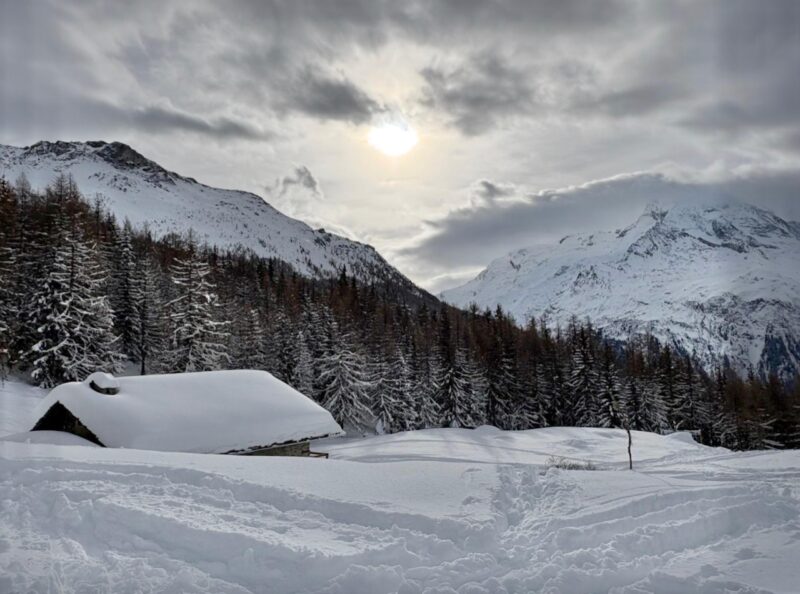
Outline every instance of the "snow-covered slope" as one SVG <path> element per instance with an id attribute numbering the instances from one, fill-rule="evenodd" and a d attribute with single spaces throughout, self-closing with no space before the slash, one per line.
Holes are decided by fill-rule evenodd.
<path id="1" fill-rule="evenodd" d="M 559 243 L 522 249 L 494 261 L 471 282 L 443 293 L 444 300 L 463 307 L 473 302 L 485 308 L 499 304 L 521 322 L 532 316 L 546 316 L 551 324 L 566 324 L 571 316 L 588 317 L 610 337 L 621 339 L 648 331 L 661 340 L 694 354 L 709 367 L 727 358 L 740 371 L 752 365 L 759 371 L 776 371 L 787 379 L 800 369 L 800 223 L 784 221 L 770 212 L 748 205 L 731 204 L 677 205 L 666 209 L 653 204 L 630 226 L 622 230 L 564 237 Z"/>
<path id="2" fill-rule="evenodd" d="M 60 142 L 40 142 L 28 147 L 0 146 L 0 175 L 13 182 L 23 171 L 35 189 L 42 189 L 60 173 L 71 174 L 82 192 L 90 201 L 100 194 L 106 206 L 121 221 L 127 218 L 137 227 L 147 223 L 155 235 L 193 230 L 201 241 L 221 246 L 242 245 L 265 257 L 274 257 L 289 263 L 300 273 L 309 276 L 330 276 L 338 274 L 344 266 L 361 280 L 399 283 L 412 290 L 413 284 L 386 262 L 372 247 L 320 230 L 314 230 L 305 223 L 282 214 L 258 196 L 247 192 L 214 188 L 166 170 L 126 145 L 118 142 Z"/>
<path id="3" fill-rule="evenodd" d="M 552 428 L 518 432 L 484 429 L 437 429 L 357 440 L 328 441 L 314 448 L 330 451 L 331 460 L 270 457 L 235 457 L 68 445 L 53 435 L 0 438 L 0 592 L 123 593 L 145 592 L 206 593 L 432 594 L 591 593 L 635 594 L 676 592 L 762 594 L 771 592 L 796 593 L 800 577 L 800 501 L 798 456 L 790 451 L 738 453 L 697 445 L 685 433 L 665 436 L 635 432 L 633 442 L 636 471 L 627 471 L 625 431 L 610 429 Z M 546 467 L 549 456 L 594 462 L 598 471 L 568 471 Z M 11 381 L 0 397 L 25 401 L 32 398 L 25 386 Z M 24 430 L 28 418 L 22 414 L 9 430 Z"/>

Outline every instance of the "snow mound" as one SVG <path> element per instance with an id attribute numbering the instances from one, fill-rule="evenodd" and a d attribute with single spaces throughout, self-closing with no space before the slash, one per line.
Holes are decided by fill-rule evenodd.
<path id="1" fill-rule="evenodd" d="M 628 465 L 626 431 L 618 429 L 556 427 L 519 431 L 504 431 L 491 427 L 481 427 L 475 430 L 465 429 L 432 429 L 352 440 L 334 439 L 317 442 L 314 448 L 327 452 L 333 458 L 367 462 L 389 462 L 400 460 L 452 461 L 488 464 L 528 464 L 544 465 L 554 456 L 577 462 L 589 462 L 609 467 L 624 467 Z M 645 461 L 649 462 L 711 451 L 728 451 L 721 448 L 709 448 L 694 441 L 689 433 L 677 433 L 667 437 L 648 432 L 632 431 L 634 463 Z"/>
<path id="2" fill-rule="evenodd" d="M 342 430 L 328 412 L 308 398 L 266 372 L 249 370 L 232 370 L 211 372 L 122 377 L 112 383 L 119 387 L 116 394 L 101 393 L 92 388 L 96 373 L 83 382 L 70 382 L 57 387 L 43 400 L 37 409 L 38 418 L 42 418 L 57 402 L 64 406 L 107 446 L 139 449 L 204 453 L 225 453 L 338 434 Z M 100 378 L 105 386 L 109 378 Z"/>
<path id="3" fill-rule="evenodd" d="M 41 401 L 47 394 L 46 390 L 15 380 L 0 382 L 0 436 L 22 432 L 26 431 L 31 428 L 37 419 L 36 410 Z"/>
<path id="4" fill-rule="evenodd" d="M 44 444 L 70 446 L 100 447 L 92 442 L 75 435 L 61 431 L 52 431 L 44 430 L 42 431 L 31 431 L 8 435 L 0 436 L 0 440 L 8 442 L 12 442 L 30 444 Z"/>

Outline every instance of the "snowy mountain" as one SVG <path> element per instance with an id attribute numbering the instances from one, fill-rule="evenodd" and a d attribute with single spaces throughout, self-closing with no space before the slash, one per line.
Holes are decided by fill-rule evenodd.
<path id="1" fill-rule="evenodd" d="M 0 175 L 12 182 L 23 172 L 34 188 L 42 189 L 61 173 L 71 173 L 83 195 L 91 200 L 100 195 L 108 209 L 121 221 L 127 218 L 137 227 L 147 223 L 154 235 L 161 236 L 172 232 L 183 233 L 192 228 L 201 241 L 224 247 L 241 245 L 264 257 L 274 257 L 291 264 L 299 273 L 314 277 L 336 276 L 345 265 L 348 272 L 363 281 L 395 283 L 418 294 L 420 290 L 382 258 L 374 248 L 321 230 L 314 230 L 302 221 L 285 216 L 259 196 L 248 192 L 214 188 L 169 171 L 122 143 L 97 141 L 81 142 L 44 142 L 27 147 L 0 146 Z"/>
<path id="2" fill-rule="evenodd" d="M 636 222 L 622 230 L 564 237 L 556 244 L 520 249 L 494 261 L 472 281 L 443 293 L 444 300 L 463 307 L 473 302 L 484 308 L 500 304 L 519 321 L 544 315 L 551 324 L 566 324 L 571 316 L 588 317 L 610 337 L 621 339 L 648 332 L 688 353 L 692 353 L 708 368 L 726 359 L 741 372 L 751 365 L 759 372 L 774 371 L 788 379 L 800 369 L 800 223 L 786 221 L 769 212 L 749 205 L 727 204 L 649 206 Z"/>

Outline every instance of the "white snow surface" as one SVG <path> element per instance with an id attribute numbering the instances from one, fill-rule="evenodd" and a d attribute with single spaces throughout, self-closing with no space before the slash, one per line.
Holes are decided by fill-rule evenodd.
<path id="1" fill-rule="evenodd" d="M 222 247 L 243 246 L 264 257 L 274 257 L 290 264 L 301 274 L 313 277 L 327 277 L 338 275 L 344 265 L 349 273 L 366 282 L 394 281 L 418 291 L 410 281 L 390 265 L 370 246 L 321 230 L 314 230 L 305 223 L 279 212 L 258 195 L 243 191 L 214 188 L 166 170 L 123 143 L 97 141 L 83 142 L 43 141 L 27 147 L 0 145 L 0 174 L 13 183 L 23 172 L 34 189 L 42 190 L 61 173 L 72 175 L 83 195 L 90 201 L 99 198 L 106 208 L 121 222 L 128 218 L 137 229 L 146 225 L 156 238 L 171 233 L 185 234 L 191 228 L 199 241 Z"/>
<path id="2" fill-rule="evenodd" d="M 314 447 L 329 450 L 332 459 L 241 457 L 0 441 L 0 593 L 320 593 L 363 594 L 612 593 L 797 593 L 800 576 L 800 458 L 796 452 L 734 452 L 694 444 L 685 433 L 668 436 L 634 433 L 635 471 L 626 470 L 625 433 L 612 429 L 558 428 L 509 433 L 486 427 L 477 430 L 439 429 L 361 439 L 323 440 Z M 566 471 L 545 466 L 551 455 L 595 463 L 599 471 Z M 1 397 L 25 399 L 23 386 L 11 383 Z"/>
<path id="3" fill-rule="evenodd" d="M 30 444 L 35 443 L 54 445 L 100 447 L 96 444 L 83 438 L 70 433 L 60 431 L 38 430 L 36 431 L 29 431 L 3 436 L 0 438 L 4 441 Z"/>
<path id="4" fill-rule="evenodd" d="M 68 382 L 53 389 L 36 410 L 36 416 L 40 418 L 57 402 L 61 403 L 108 447 L 204 453 L 222 453 L 245 450 L 293 441 L 336 435 L 343 432 L 329 412 L 302 394 L 265 371 L 245 370 L 219 371 L 124 377 L 116 378 L 120 391 L 112 396 L 96 392 L 89 385 L 94 375 L 81 382 Z"/>
<path id="5" fill-rule="evenodd" d="M 695 356 L 709 369 L 727 358 L 733 366 L 744 372 L 751 366 L 761 372 L 775 371 L 790 380 L 800 369 L 800 223 L 785 221 L 767 211 L 742 203 L 699 201 L 695 203 L 669 206 L 650 205 L 634 224 L 621 230 L 569 236 L 554 244 L 539 245 L 516 251 L 495 260 L 474 279 L 460 287 L 443 292 L 442 298 L 457 306 L 477 305 L 492 308 L 499 304 L 521 323 L 534 316 L 565 327 L 574 314 L 580 321 L 587 317 L 609 337 L 626 341 L 632 335 L 648 333 Z"/>

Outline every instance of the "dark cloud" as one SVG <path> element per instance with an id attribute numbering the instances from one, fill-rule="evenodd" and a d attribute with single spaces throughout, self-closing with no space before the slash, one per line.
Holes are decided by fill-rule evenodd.
<path id="1" fill-rule="evenodd" d="M 275 22 L 284 27 L 290 27 L 293 33 L 324 32 L 332 39 L 358 43 L 367 47 L 377 47 L 398 38 L 433 44 L 463 40 L 464 36 L 508 34 L 530 35 L 534 33 L 551 32 L 556 28 L 561 32 L 585 35 L 604 31 L 611 27 L 624 25 L 635 10 L 636 3 L 632 0 L 546 0 L 442 0 L 435 2 L 424 0 L 397 1 L 393 0 L 327 0 L 323 2 L 292 2 L 249 0 L 239 0 L 229 4 L 224 13 L 232 18 L 240 17 L 242 22 Z"/>
<path id="2" fill-rule="evenodd" d="M 186 113 L 170 108 L 158 106 L 151 106 L 140 108 L 136 108 L 126 111 L 114 106 L 109 105 L 106 109 L 111 113 L 119 112 L 123 120 L 128 119 L 136 126 L 152 132 L 176 131 L 183 131 L 201 134 L 220 139 L 235 138 L 252 140 L 272 138 L 272 134 L 249 124 L 226 117 L 213 117 L 208 119 L 195 115 Z"/>
<path id="3" fill-rule="evenodd" d="M 433 66 L 426 67 L 420 73 L 426 84 L 422 103 L 430 108 L 440 110 L 449 117 L 451 124 L 467 135 L 477 135 L 485 132 L 504 119 L 529 112 L 534 105 L 535 92 L 528 86 L 528 75 L 510 65 L 502 55 L 487 51 L 472 57 L 457 68 L 448 70 Z"/>
<path id="4" fill-rule="evenodd" d="M 620 90 L 615 90 L 596 96 L 583 97 L 578 96 L 571 107 L 573 111 L 581 112 L 585 115 L 605 115 L 615 117 L 625 117 L 645 115 L 659 110 L 671 103 L 686 96 L 685 90 L 676 84 L 667 84 L 656 82 L 639 85 Z"/>
<path id="5" fill-rule="evenodd" d="M 159 105 L 135 106 L 123 106 L 89 97 L 64 93 L 53 104 L 51 98 L 46 96 L 29 97 L 16 93 L 10 93 L 4 97 L 0 110 L 6 133 L 34 133 L 40 138 L 75 137 L 84 138 L 103 133 L 123 134 L 127 131 L 138 130 L 157 135 L 180 133 L 192 133 L 219 140 L 241 139 L 246 140 L 267 140 L 275 138 L 275 134 L 252 124 L 225 116 L 202 116 L 181 111 L 169 106 Z M 20 119 L 20 115 L 30 114 L 31 120 Z"/>
<path id="6" fill-rule="evenodd" d="M 452 211 L 442 218 L 428 222 L 430 230 L 417 244 L 400 251 L 401 256 L 417 260 L 424 266 L 435 265 L 442 269 L 484 265 L 493 259 L 515 249 L 538 243 L 557 240 L 569 234 L 619 228 L 632 223 L 641 213 L 647 204 L 655 201 L 666 204 L 684 201 L 705 201 L 719 199 L 737 200 L 768 208 L 789 219 L 800 219 L 800 204 L 796 198 L 800 180 L 800 171 L 748 171 L 729 179 L 712 182 L 682 182 L 657 173 L 643 173 L 619 176 L 570 188 L 532 193 L 518 187 L 515 192 L 519 199 L 501 203 L 492 202 L 476 203 L 472 201 L 466 206 Z"/>
<path id="7" fill-rule="evenodd" d="M 337 215 L 342 223 L 363 229 L 383 215 L 374 197 L 374 178 L 347 161 L 348 168 L 330 164 L 355 157 L 319 153 L 315 126 L 332 121 L 364 126 L 388 111 L 405 114 L 420 131 L 421 148 L 431 148 L 424 173 L 407 184 L 409 201 L 419 206 L 435 185 L 450 205 L 456 197 L 450 189 L 478 179 L 461 198 L 469 205 L 429 224 L 429 237 L 404 255 L 433 277 L 449 264 L 462 270 L 485 264 L 491 256 L 558 233 L 623 224 L 653 195 L 675 190 L 674 181 L 646 176 L 625 177 L 566 191 L 529 193 L 531 185 L 607 177 L 626 170 L 720 171 L 714 190 L 779 205 L 796 204 L 797 176 L 769 173 L 764 164 L 790 169 L 800 161 L 800 5 L 796 0 L 675 0 L 652 2 L 637 0 L 328 0 L 324 1 L 232 0 L 223 4 L 209 0 L 142 0 L 133 4 L 95 0 L 16 2 L 0 0 L 0 141 L 26 145 L 42 138 L 135 137 L 143 153 L 153 146 L 173 155 L 173 167 L 216 169 L 217 181 L 233 187 L 280 175 L 285 157 L 306 159 L 325 173 L 329 192 L 346 191 L 350 201 Z M 315 180 L 297 169 L 286 176 L 280 201 L 291 211 L 313 219 Z M 190 145 L 171 141 L 171 135 L 190 135 L 220 141 Z M 447 124 L 465 136 L 458 142 L 438 130 Z M 400 240 L 384 229 L 382 238 L 395 249 Z M 520 187 L 491 180 L 518 179 Z M 252 141 L 270 141 L 254 152 Z"/>
<path id="8" fill-rule="evenodd" d="M 373 115 L 382 110 L 377 102 L 346 78 L 326 76 L 312 68 L 307 67 L 298 75 L 283 92 L 279 105 L 280 109 L 288 111 L 297 111 L 318 119 L 340 120 L 356 124 L 360 124 L 370 121 Z"/>
<path id="9" fill-rule="evenodd" d="M 515 187 L 507 184 L 502 184 L 485 179 L 477 181 L 474 187 L 474 194 L 485 203 L 494 203 L 496 199 L 514 195 L 515 191 Z"/>
<path id="10" fill-rule="evenodd" d="M 297 165 L 291 175 L 285 176 L 278 180 L 277 187 L 277 197 L 280 198 L 286 195 L 289 190 L 294 186 L 304 188 L 309 191 L 315 196 L 322 197 L 322 192 L 320 186 L 317 180 L 308 168 L 304 165 Z"/>

